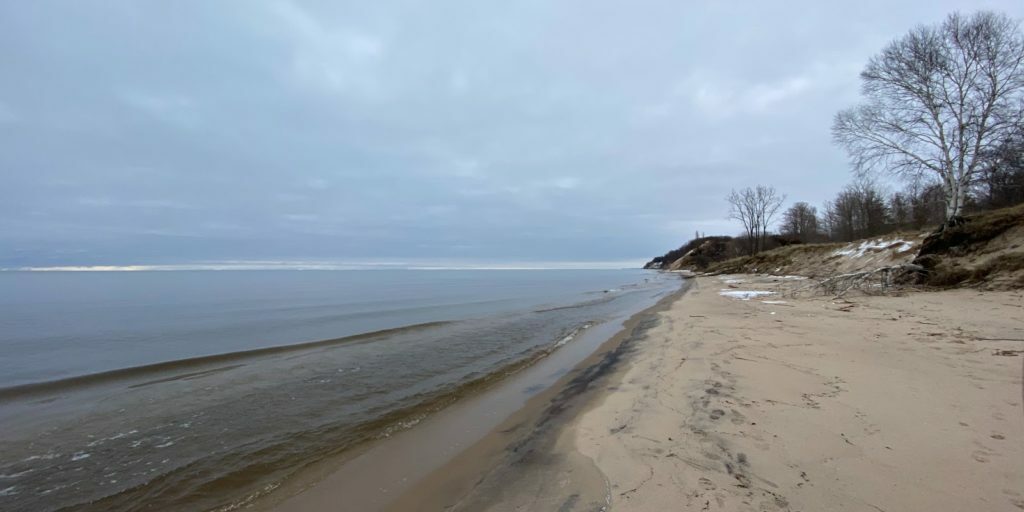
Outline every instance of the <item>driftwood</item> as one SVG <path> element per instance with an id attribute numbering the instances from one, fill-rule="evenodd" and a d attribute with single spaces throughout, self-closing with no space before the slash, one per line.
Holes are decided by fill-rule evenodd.
<path id="1" fill-rule="evenodd" d="M 842 297 L 848 292 L 855 289 L 870 294 L 887 293 L 904 277 L 910 274 L 924 272 L 924 267 L 914 264 L 900 264 L 871 270 L 837 275 L 812 284 L 808 287 L 824 293 Z"/>

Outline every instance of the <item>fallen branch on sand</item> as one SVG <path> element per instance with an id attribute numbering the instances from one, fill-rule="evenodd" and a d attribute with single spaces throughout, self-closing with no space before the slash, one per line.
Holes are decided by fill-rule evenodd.
<path id="1" fill-rule="evenodd" d="M 837 297 L 842 297 L 851 290 L 856 289 L 866 293 L 884 293 L 892 289 L 899 278 L 911 273 L 925 272 L 924 267 L 914 264 L 900 264 L 871 270 L 837 275 L 812 284 L 808 287 L 829 294 L 833 294 Z"/>

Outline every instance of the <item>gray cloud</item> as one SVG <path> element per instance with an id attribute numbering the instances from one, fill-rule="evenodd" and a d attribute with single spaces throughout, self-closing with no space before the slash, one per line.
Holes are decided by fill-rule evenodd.
<path id="1" fill-rule="evenodd" d="M 754 2 L 517 2 L 493 5 L 470 2 L 176 2 L 162 5 L 133 2 L 8 2 L 0 6 L 0 141 L 0 266 L 122 264 L 271 259 L 540 261 L 641 259 L 683 242 L 694 230 L 733 233 L 722 199 L 731 187 L 772 182 L 793 199 L 821 203 L 850 178 L 844 155 L 828 141 L 831 115 L 857 99 L 857 74 L 870 55 L 917 23 L 937 21 L 954 9 L 994 8 L 1021 17 L 1020 2 L 863 2 L 839 7 L 826 2 L 776 3 Z"/>

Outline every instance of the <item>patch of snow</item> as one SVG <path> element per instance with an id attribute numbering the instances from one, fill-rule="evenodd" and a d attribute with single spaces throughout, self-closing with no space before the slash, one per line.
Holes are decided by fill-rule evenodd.
<path id="1" fill-rule="evenodd" d="M 730 298 L 742 300 L 749 300 L 753 298 L 769 295 L 774 295 L 776 292 L 756 290 L 743 291 L 737 290 L 720 290 L 719 294 Z"/>
<path id="2" fill-rule="evenodd" d="M 894 249 L 895 252 L 903 252 L 912 248 L 914 244 L 910 242 L 900 239 L 887 239 L 882 238 L 878 239 L 863 241 L 858 245 L 854 246 L 851 244 L 832 253 L 833 256 L 842 256 L 852 258 L 860 258 L 869 252 L 875 252 L 888 249 Z"/>
<path id="3" fill-rule="evenodd" d="M 767 304 L 777 305 L 780 304 L 787 304 L 787 302 L 786 301 L 778 300 L 763 300 L 762 303 Z"/>

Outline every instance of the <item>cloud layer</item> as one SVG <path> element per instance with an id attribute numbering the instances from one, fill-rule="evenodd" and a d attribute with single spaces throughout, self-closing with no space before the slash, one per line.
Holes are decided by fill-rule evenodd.
<path id="1" fill-rule="evenodd" d="M 828 141 L 831 115 L 857 100 L 857 74 L 870 55 L 917 23 L 937 21 L 952 10 L 987 7 L 1022 16 L 1018 2 L 905 2 L 898 7 L 872 0 L 845 7 L 821 2 L 572 2 L 528 1 L 486 5 L 482 2 L 209 2 L 195 0 L 160 5 L 135 2 L 6 2 L 0 8 L 0 170 L 0 266 L 170 264 L 232 260 L 572 261 L 638 259 L 680 244 L 696 230 L 729 233 L 737 229 L 725 220 L 724 196 L 734 187 L 771 182 L 793 199 L 820 203 L 849 179 L 845 157 Z"/>

